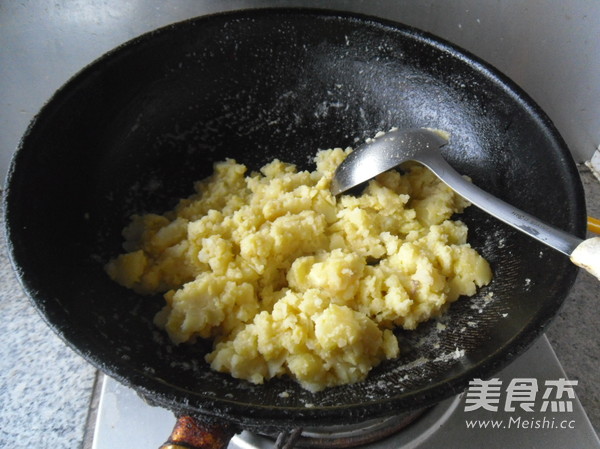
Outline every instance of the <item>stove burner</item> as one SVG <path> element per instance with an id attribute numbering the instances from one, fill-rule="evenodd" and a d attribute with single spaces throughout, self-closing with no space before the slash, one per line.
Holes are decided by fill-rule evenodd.
<path id="1" fill-rule="evenodd" d="M 234 436 L 227 449 L 284 449 L 309 447 L 313 448 L 325 448 L 360 447 L 364 449 L 393 449 L 421 447 L 421 443 L 426 440 L 440 428 L 455 412 L 461 399 L 459 395 L 431 407 L 408 413 L 386 418 L 374 419 L 353 425 L 331 426 L 290 430 L 282 435 L 261 435 L 247 431 Z"/>
<path id="2" fill-rule="evenodd" d="M 295 429 L 289 432 L 282 432 L 277 438 L 274 449 L 287 449 L 293 447 L 307 447 L 324 449 L 331 448 L 350 448 L 372 443 L 381 440 L 398 432 L 411 424 L 428 409 L 422 409 L 395 416 L 370 420 L 352 425 L 343 425 L 315 427 L 300 429 Z"/>

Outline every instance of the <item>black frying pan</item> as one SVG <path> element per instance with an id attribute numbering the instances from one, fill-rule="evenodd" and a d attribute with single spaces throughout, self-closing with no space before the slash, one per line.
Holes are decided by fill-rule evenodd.
<path id="1" fill-rule="evenodd" d="M 224 419 L 247 428 L 351 423 L 431 405 L 463 390 L 471 378 L 489 376 L 517 356 L 539 335 L 561 305 L 575 279 L 577 270 L 566 258 L 472 208 L 461 217 L 470 227 L 470 242 L 491 262 L 496 278 L 475 297 L 454 303 L 444 319 L 446 329 L 429 322 L 413 332 L 398 332 L 403 352 L 399 359 L 379 365 L 364 382 L 311 394 L 287 379 L 277 379 L 259 387 L 210 370 L 203 360 L 210 343 L 174 347 L 151 321 L 164 302 L 160 296 L 142 297 L 113 283 L 104 273 L 102 264 L 121 251 L 121 230 L 133 212 L 161 212 L 192 192 L 192 182 L 210 174 L 213 162 L 230 156 L 254 169 L 276 157 L 311 169 L 309 159 L 318 149 L 356 144 L 389 127 L 434 127 L 449 131 L 453 138 L 444 155 L 456 168 L 496 196 L 582 238 L 586 227 L 582 188 L 570 152 L 545 114 L 511 81 L 475 57 L 428 34 L 396 24 L 361 16 L 306 10 L 252 10 L 198 18 L 152 32 L 119 47 L 80 72 L 53 96 L 29 127 L 13 160 L 5 191 L 6 227 L 14 266 L 26 290 L 46 321 L 68 344 L 91 363 L 159 405 L 175 411 Z"/>

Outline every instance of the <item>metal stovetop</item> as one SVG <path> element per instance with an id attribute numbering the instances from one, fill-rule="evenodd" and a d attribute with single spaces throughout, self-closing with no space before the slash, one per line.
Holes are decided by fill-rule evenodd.
<path id="1" fill-rule="evenodd" d="M 564 372 L 547 338 L 543 335 L 530 349 L 495 376 L 489 386 L 496 386 L 496 394 L 483 394 L 474 386 L 461 395 L 448 399 L 429 410 L 413 424 L 388 438 L 362 447 L 376 449 L 400 449 L 443 448 L 447 449 L 512 448 L 580 448 L 591 449 L 600 448 L 600 442 L 576 395 L 577 386 L 569 386 Z M 103 384 L 92 445 L 92 449 L 113 449 L 118 446 L 133 449 L 157 448 L 166 441 L 175 422 L 173 414 L 167 410 L 149 406 L 130 389 L 105 376 Z M 228 447 L 232 449 L 273 448 L 274 440 L 244 432 L 233 438 Z M 563 392 L 549 387 L 563 384 Z M 576 394 L 570 397 L 569 390 Z"/>

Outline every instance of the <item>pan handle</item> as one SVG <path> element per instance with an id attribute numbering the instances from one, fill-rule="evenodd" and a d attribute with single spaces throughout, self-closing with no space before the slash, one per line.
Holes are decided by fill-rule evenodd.
<path id="1" fill-rule="evenodd" d="M 588 215 L 587 220 L 587 226 L 589 231 L 596 234 L 600 234 L 600 219 L 595 218 Z"/>
<path id="2" fill-rule="evenodd" d="M 215 421 L 209 422 L 203 422 L 192 416 L 179 416 L 175 424 L 172 432 L 168 440 L 158 449 L 223 449 L 227 447 L 232 437 L 242 430 L 228 423 Z"/>

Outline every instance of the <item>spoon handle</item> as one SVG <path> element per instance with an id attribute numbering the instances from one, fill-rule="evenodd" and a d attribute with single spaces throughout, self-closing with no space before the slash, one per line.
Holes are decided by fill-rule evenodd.
<path id="1" fill-rule="evenodd" d="M 545 244 L 567 255 L 574 264 L 584 269 L 600 280 L 600 237 L 595 237 L 583 240 L 550 225 L 529 214 L 518 209 L 486 192 L 465 179 L 449 165 L 445 159 L 440 157 L 438 150 L 426 150 L 419 154 L 418 161 L 424 164 L 451 188 L 473 204 L 497 218 Z"/>
<path id="2" fill-rule="evenodd" d="M 444 158 L 440 157 L 438 149 L 438 155 L 431 151 L 425 151 L 420 153 L 418 160 L 429 168 L 443 181 L 456 192 L 476 206 L 504 222 L 570 257 L 582 240 L 566 232 L 554 227 L 523 211 L 493 196 L 465 179 L 448 164 Z"/>

